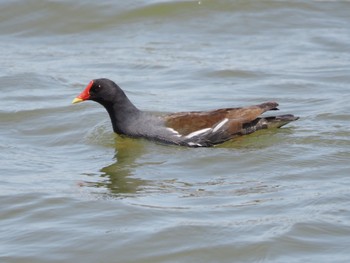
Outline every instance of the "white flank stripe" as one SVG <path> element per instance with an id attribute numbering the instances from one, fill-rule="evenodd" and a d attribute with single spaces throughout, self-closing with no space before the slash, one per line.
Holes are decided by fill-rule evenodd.
<path id="1" fill-rule="evenodd" d="M 182 136 L 175 130 L 171 128 L 167 128 L 167 130 L 171 131 L 175 136 L 180 137 Z"/>
<path id="2" fill-rule="evenodd" d="M 202 145 L 198 143 L 189 142 L 188 145 L 191 146 L 197 146 L 201 147 Z"/>
<path id="3" fill-rule="evenodd" d="M 217 132 L 223 125 L 227 123 L 229 119 L 227 118 L 225 118 L 225 119 L 218 124 L 217 124 L 213 130 L 213 133 Z"/>
<path id="4" fill-rule="evenodd" d="M 186 138 L 191 138 L 195 136 L 199 135 L 208 131 L 212 129 L 210 128 L 204 128 L 206 129 L 202 129 L 191 133 L 186 136 Z"/>

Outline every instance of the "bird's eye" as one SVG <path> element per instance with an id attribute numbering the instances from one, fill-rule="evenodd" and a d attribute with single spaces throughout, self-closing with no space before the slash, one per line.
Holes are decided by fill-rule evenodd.
<path id="1" fill-rule="evenodd" d="M 99 92 L 100 88 L 101 90 L 101 85 L 94 85 L 90 90 L 91 93 L 95 93 Z"/>

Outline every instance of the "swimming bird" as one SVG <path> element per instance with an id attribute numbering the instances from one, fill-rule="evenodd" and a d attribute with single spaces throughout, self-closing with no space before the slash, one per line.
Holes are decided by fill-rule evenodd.
<path id="1" fill-rule="evenodd" d="M 124 135 L 134 138 L 144 138 L 150 140 L 169 144 L 193 147 L 207 147 L 216 145 L 232 139 L 239 136 L 250 134 L 258 130 L 272 128 L 279 128 L 299 118 L 290 114 L 265 117 L 261 116 L 265 111 L 277 110 L 278 103 L 274 102 L 267 102 L 256 105 L 246 107 L 226 108 L 208 111 L 199 111 L 183 112 L 163 114 L 156 114 L 140 110 L 132 103 L 121 88 L 114 81 L 104 78 L 91 80 L 86 88 L 74 99 L 72 104 L 88 100 L 92 100 L 104 106 L 108 113 L 111 120 L 114 132 L 120 135 Z"/>

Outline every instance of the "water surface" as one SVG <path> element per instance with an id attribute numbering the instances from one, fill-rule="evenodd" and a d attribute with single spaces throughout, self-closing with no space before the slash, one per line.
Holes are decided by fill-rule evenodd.
<path id="1" fill-rule="evenodd" d="M 1 1 L 0 30 L 0 102 L 0 191 L 0 262 L 9 262 L 292 262 L 349 262 L 350 214 L 349 210 L 350 82 L 350 19 L 348 2 L 322 1 L 98 1 Z M 95 103 L 69 104 L 93 78 L 107 77 L 116 81 L 140 109 L 164 112 L 211 109 L 255 104 L 274 100 L 280 103 L 281 114 L 292 113 L 302 118 L 280 130 L 263 131 L 211 148 L 190 149 L 124 138 L 114 135 L 106 111 Z"/>

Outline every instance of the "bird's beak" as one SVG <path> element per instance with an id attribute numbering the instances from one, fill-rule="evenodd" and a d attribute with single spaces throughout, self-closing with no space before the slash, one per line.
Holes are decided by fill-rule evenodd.
<path id="1" fill-rule="evenodd" d="M 76 97 L 72 102 L 72 104 L 75 104 L 89 99 L 90 97 L 89 91 L 93 84 L 93 81 L 91 81 L 87 86 L 81 93 L 81 94 Z"/>
<path id="2" fill-rule="evenodd" d="M 72 102 L 72 104 L 74 104 L 84 101 L 83 99 L 76 97 Z"/>

